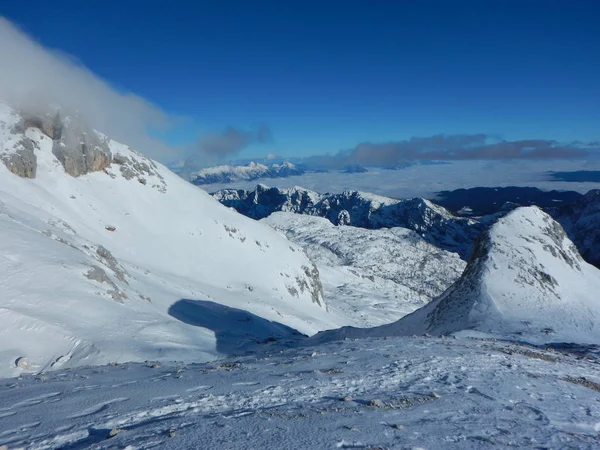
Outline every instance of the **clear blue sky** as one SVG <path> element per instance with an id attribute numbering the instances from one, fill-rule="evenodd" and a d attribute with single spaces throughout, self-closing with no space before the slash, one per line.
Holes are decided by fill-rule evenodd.
<path id="1" fill-rule="evenodd" d="M 600 140 L 600 1 L 567 0 L 431 1 L 406 0 L 340 1 L 140 1 L 129 0 L 96 2 L 31 0 L 23 2 L 2 2 L 0 12 L 45 45 L 73 55 L 94 72 L 119 88 L 137 93 L 171 113 L 192 118 L 194 122 L 169 138 L 175 143 L 186 142 L 207 131 L 219 131 L 230 125 L 241 128 L 269 124 L 275 141 L 248 149 L 245 154 L 275 152 L 286 155 L 324 153 L 352 147 L 363 141 L 379 142 L 442 133 L 490 133 L 513 139 Z"/>

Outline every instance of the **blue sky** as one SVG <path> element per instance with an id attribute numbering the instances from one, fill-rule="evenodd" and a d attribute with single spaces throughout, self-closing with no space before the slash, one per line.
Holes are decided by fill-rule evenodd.
<path id="1" fill-rule="evenodd" d="M 186 119 L 166 136 L 171 144 L 190 144 L 206 133 L 219 133 L 229 126 L 249 131 L 265 124 L 271 130 L 272 140 L 251 139 L 240 157 L 265 154 L 304 155 L 335 152 L 356 147 L 359 143 L 396 141 L 442 133 L 499 135 L 508 140 L 533 139 L 599 141 L 600 135 L 600 1 L 507 0 L 501 1 L 297 1 L 233 1 L 195 2 L 130 0 L 98 2 L 31 0 L 25 8 L 18 1 L 0 5 L 0 12 L 45 46 L 68 53 L 119 90 L 135 92 L 174 116 Z"/>

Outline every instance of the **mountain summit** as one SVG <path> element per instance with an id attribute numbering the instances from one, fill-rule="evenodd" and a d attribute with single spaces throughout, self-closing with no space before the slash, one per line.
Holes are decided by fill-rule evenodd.
<path id="1" fill-rule="evenodd" d="M 420 309 L 392 324 L 370 329 L 345 328 L 320 334 L 317 339 L 335 339 L 343 337 L 431 334 L 440 335 L 455 333 L 474 335 L 488 335 L 537 343 L 551 342 L 575 342 L 592 343 L 600 341 L 600 331 L 597 326 L 600 315 L 600 271 L 584 261 L 559 224 L 537 207 L 521 207 L 501 218 L 478 240 L 473 254 L 462 276 L 439 297 Z"/>

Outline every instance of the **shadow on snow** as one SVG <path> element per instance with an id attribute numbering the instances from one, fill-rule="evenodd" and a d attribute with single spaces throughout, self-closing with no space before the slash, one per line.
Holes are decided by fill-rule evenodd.
<path id="1" fill-rule="evenodd" d="M 168 311 L 169 315 L 187 324 L 205 328 L 214 331 L 217 342 L 216 346 L 217 352 L 232 356 L 237 356 L 256 351 L 257 345 L 277 342 L 281 344 L 290 344 L 306 336 L 292 328 L 280 323 L 268 320 L 244 310 L 230 307 L 206 300 L 181 299 L 172 305 Z"/>

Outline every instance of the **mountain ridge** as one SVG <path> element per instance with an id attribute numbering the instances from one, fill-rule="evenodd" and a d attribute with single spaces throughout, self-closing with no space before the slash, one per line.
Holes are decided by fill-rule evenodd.
<path id="1" fill-rule="evenodd" d="M 335 225 L 343 224 L 370 229 L 401 227 L 410 229 L 416 232 L 428 242 L 448 251 L 459 253 L 462 258 L 466 260 L 471 252 L 472 243 L 483 229 L 484 225 L 474 219 L 455 216 L 444 208 L 424 199 L 419 198 L 399 200 L 373 194 L 356 191 L 345 191 L 339 194 L 321 194 L 299 187 L 285 189 L 273 188 L 260 184 L 252 191 L 230 189 L 218 191 L 211 195 L 223 204 L 233 208 L 242 214 L 255 219 L 262 219 L 277 211 L 288 211 L 303 214 L 325 217 Z"/>
<path id="2" fill-rule="evenodd" d="M 205 192 L 187 182 L 159 164 L 124 145 L 73 121 L 84 119 L 64 117 L 61 137 L 51 138 L 40 126 L 15 127 L 23 117 L 8 105 L 0 104 L 0 237 L 0 263 L 4 295 L 0 301 L 0 376 L 22 374 L 26 365 L 35 371 L 53 364 L 58 367 L 149 359 L 213 359 L 218 356 L 214 333 L 206 329 L 188 326 L 168 314 L 169 306 L 183 298 L 195 298 L 243 308 L 263 318 L 280 322 L 308 335 L 344 321 L 327 313 L 317 269 L 302 250 L 268 227 L 244 217 L 219 204 Z M 11 156 L 19 152 L 21 142 L 31 142 L 36 172 L 15 174 Z M 105 164 L 89 164 L 90 145 L 95 142 L 102 146 Z M 58 146 L 76 158 L 60 160 L 54 149 Z M 84 131 L 86 138 L 62 140 L 74 130 Z"/>
<path id="3" fill-rule="evenodd" d="M 243 180 L 250 181 L 262 178 L 283 178 L 302 175 L 304 170 L 289 162 L 276 163 L 269 165 L 254 162 L 250 162 L 242 166 L 226 165 L 216 166 L 203 169 L 190 173 L 188 177 L 190 182 L 195 185 L 206 185 L 218 183 L 229 183 Z"/>
<path id="4" fill-rule="evenodd" d="M 600 271 L 583 260 L 561 226 L 538 207 L 521 207 L 504 216 L 479 238 L 473 254 L 462 276 L 439 297 L 418 310 L 391 324 L 371 329 L 344 328 L 328 332 L 321 332 L 313 339 L 319 341 L 349 337 L 377 337 L 420 334 L 446 335 L 455 333 L 479 336 L 488 336 L 536 343 L 561 342 L 596 343 L 600 338 L 600 331 L 597 326 L 600 315 L 600 299 L 596 296 L 600 289 Z"/>

